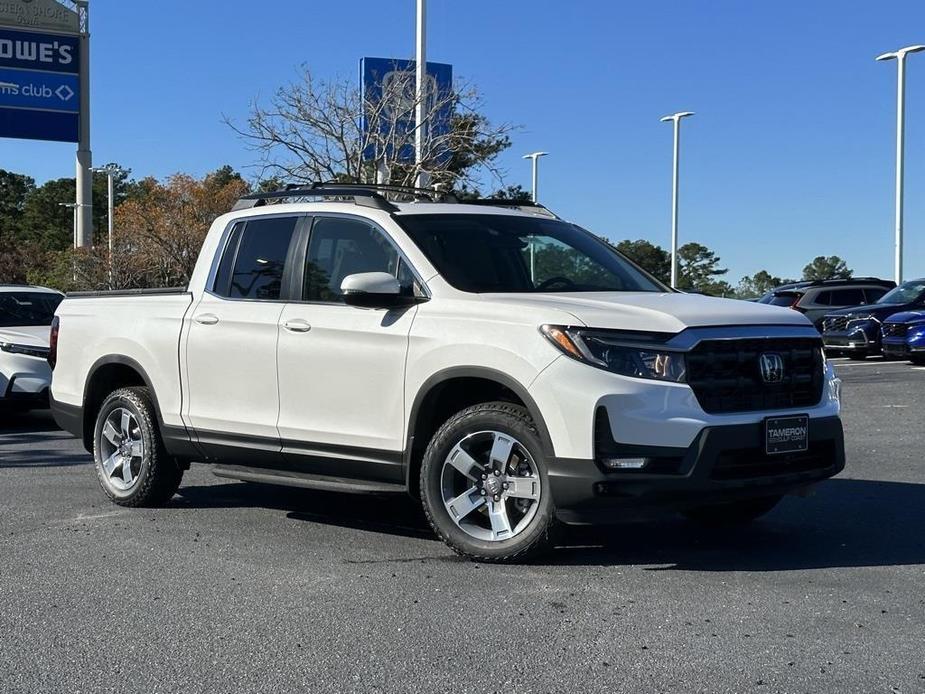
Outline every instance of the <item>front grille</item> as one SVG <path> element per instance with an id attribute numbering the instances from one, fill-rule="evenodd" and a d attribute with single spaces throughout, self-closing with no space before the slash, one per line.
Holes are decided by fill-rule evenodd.
<path id="1" fill-rule="evenodd" d="M 849 319 L 845 316 L 837 316 L 833 317 L 828 317 L 823 320 L 823 328 L 824 332 L 842 332 L 846 330 Z"/>
<path id="2" fill-rule="evenodd" d="M 885 323 L 883 326 L 883 335 L 887 337 L 906 337 L 908 332 L 908 325 L 903 323 Z"/>
<path id="3" fill-rule="evenodd" d="M 811 407 L 821 401 L 824 378 L 824 367 L 820 340 L 816 338 L 710 340 L 702 342 L 687 355 L 687 379 L 704 411 L 712 414 Z M 779 382 L 767 384 L 761 374 L 760 359 L 763 354 L 779 355 L 783 363 L 783 370 Z"/>
<path id="4" fill-rule="evenodd" d="M 770 455 L 760 448 L 753 448 L 723 451 L 717 458 L 711 474 L 713 480 L 736 480 L 767 477 L 820 470 L 827 468 L 834 464 L 836 459 L 833 441 L 821 441 L 810 445 L 807 451 L 784 454 Z"/>

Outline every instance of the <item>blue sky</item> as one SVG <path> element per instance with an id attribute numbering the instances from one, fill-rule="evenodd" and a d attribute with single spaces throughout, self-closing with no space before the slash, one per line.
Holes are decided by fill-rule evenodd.
<path id="1" fill-rule="evenodd" d="M 681 239 L 702 242 L 719 252 L 733 282 L 760 269 L 792 277 L 815 255 L 838 253 L 860 274 L 892 276 L 893 187 L 896 68 L 873 60 L 878 53 L 925 40 L 925 2 L 909 0 L 882 3 L 841 0 L 603 2 L 539 0 L 429 0 L 429 60 L 453 63 L 457 75 L 481 88 L 490 118 L 523 125 L 504 161 L 508 182 L 529 186 L 529 166 L 519 155 L 541 148 L 552 154 L 541 162 L 541 199 L 560 214 L 614 239 L 646 238 L 667 248 L 670 230 L 671 127 L 658 118 L 679 109 L 697 112 L 683 124 Z M 132 168 L 135 176 L 165 176 L 178 171 L 202 174 L 227 162 L 243 170 L 256 157 L 221 121 L 222 114 L 243 119 L 253 98 L 267 97 L 305 62 L 318 76 L 353 77 L 362 55 L 409 57 L 413 56 L 414 0 L 357 0 L 335 3 L 161 0 L 157 3 L 92 0 L 92 115 L 95 164 L 114 160 Z M 925 56 L 910 57 L 907 86 L 906 276 L 925 274 Z M 2 140 L 2 167 L 44 179 L 73 175 L 73 146 Z"/>

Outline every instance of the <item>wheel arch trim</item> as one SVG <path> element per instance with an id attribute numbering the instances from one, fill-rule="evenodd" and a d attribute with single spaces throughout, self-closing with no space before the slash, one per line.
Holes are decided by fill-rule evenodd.
<path id="1" fill-rule="evenodd" d="M 415 428 L 422 404 L 435 388 L 448 381 L 460 378 L 476 378 L 494 382 L 512 391 L 523 403 L 535 424 L 546 455 L 551 459 L 555 457 L 555 452 L 551 437 L 539 407 L 528 391 L 527 387 L 508 374 L 489 367 L 460 366 L 446 368 L 433 374 L 422 383 L 415 396 L 409 413 L 405 443 L 404 461 L 406 481 L 409 491 L 413 488 L 411 474 L 413 463 Z"/>

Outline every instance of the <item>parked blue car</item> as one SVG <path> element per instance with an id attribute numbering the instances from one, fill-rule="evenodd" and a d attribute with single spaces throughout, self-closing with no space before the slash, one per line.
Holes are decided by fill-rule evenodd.
<path id="1" fill-rule="evenodd" d="M 925 310 L 916 310 L 895 314 L 884 321 L 882 328 L 882 349 L 885 357 L 907 359 L 917 364 L 925 364 Z"/>
<path id="2" fill-rule="evenodd" d="M 834 311 L 826 315 L 823 321 L 823 338 L 827 353 L 836 354 L 844 354 L 853 359 L 863 359 L 881 352 L 881 330 L 883 322 L 894 315 L 905 312 L 917 312 L 925 310 L 925 278 L 905 282 L 890 291 L 873 304 Z"/>

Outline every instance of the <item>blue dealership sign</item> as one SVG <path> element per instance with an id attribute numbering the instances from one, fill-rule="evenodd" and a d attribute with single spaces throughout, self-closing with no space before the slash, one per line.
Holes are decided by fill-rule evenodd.
<path id="1" fill-rule="evenodd" d="M 413 75 L 416 63 L 410 60 L 366 57 L 360 60 L 360 70 L 363 103 L 376 106 L 372 120 L 364 108 L 362 127 L 365 135 L 378 132 L 380 144 L 388 149 L 387 156 L 406 162 L 414 160 L 413 132 L 415 128 L 414 111 L 415 96 Z M 428 122 L 428 138 L 431 142 L 449 133 L 453 114 L 452 65 L 439 63 L 426 62 L 427 83 L 425 91 L 427 95 L 427 109 L 430 114 Z M 384 153 L 377 151 L 377 144 L 371 144 L 364 149 L 363 155 L 366 160 L 375 160 Z M 435 154 L 436 160 L 446 160 L 450 154 L 447 150 Z M 395 142 L 399 145 L 397 153 L 390 150 Z M 382 104 L 384 94 L 389 102 Z"/>
<path id="2" fill-rule="evenodd" d="M 79 37 L 0 28 L 0 137 L 75 142 L 79 141 L 80 80 Z"/>

